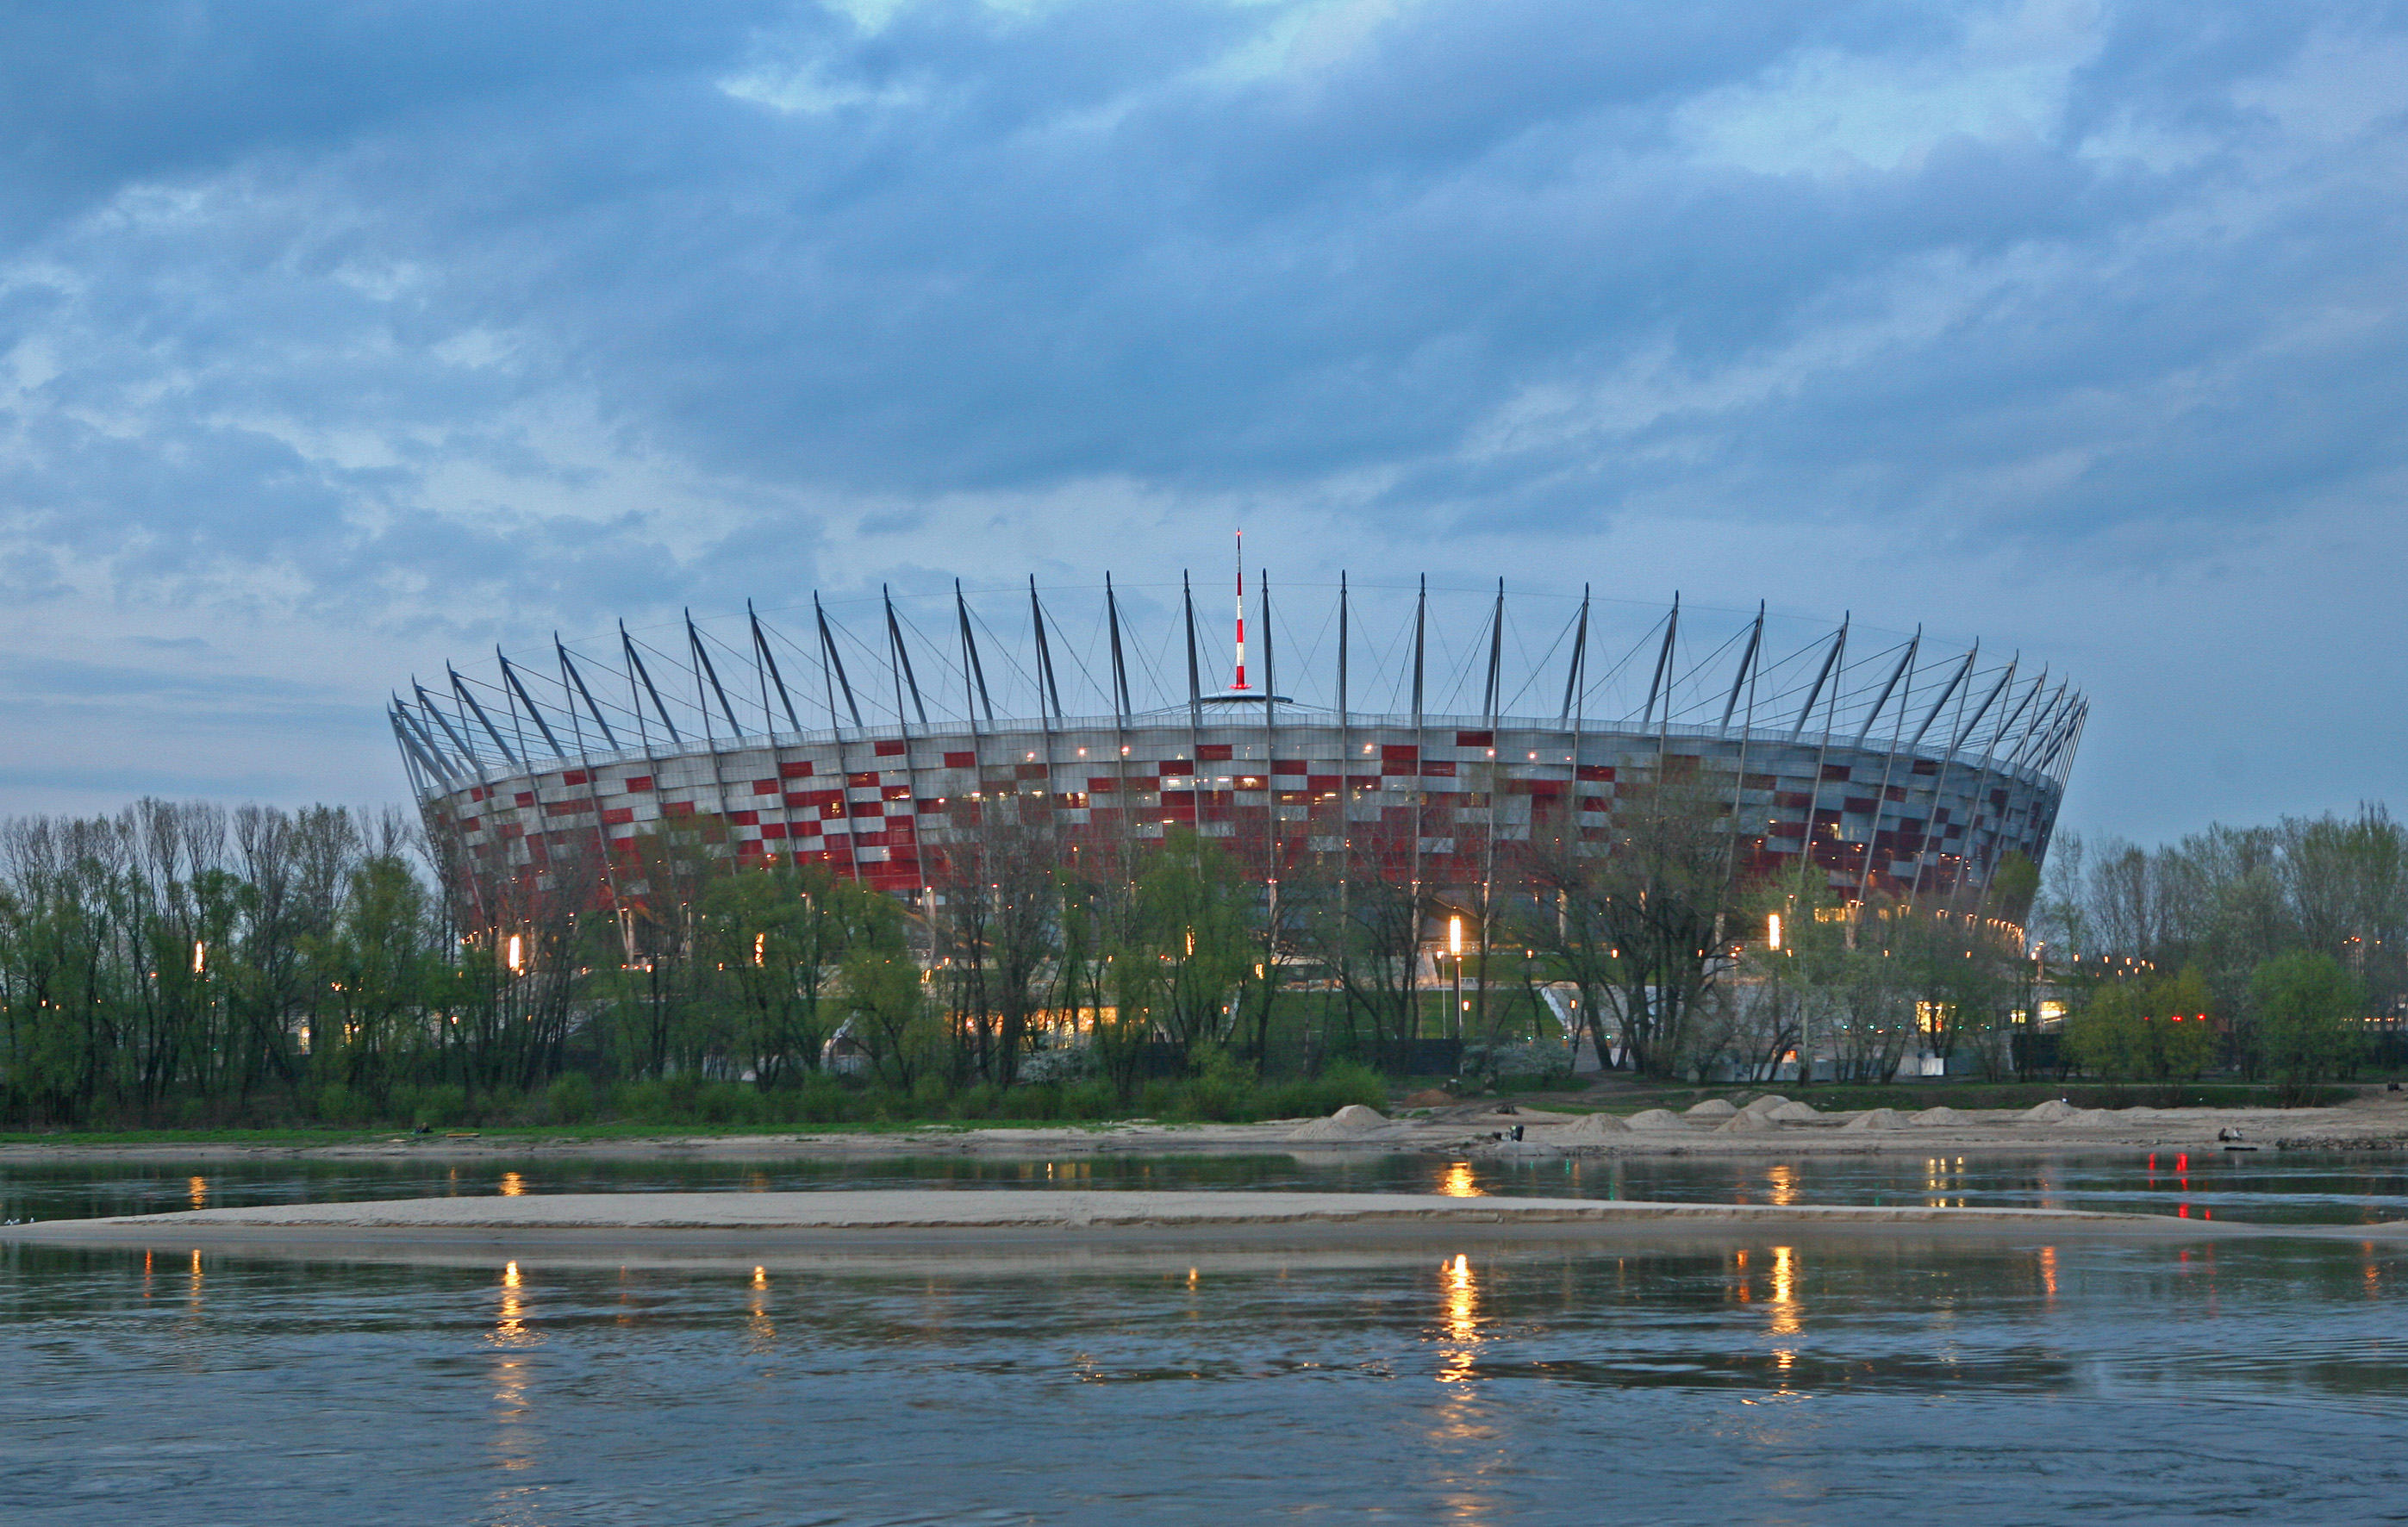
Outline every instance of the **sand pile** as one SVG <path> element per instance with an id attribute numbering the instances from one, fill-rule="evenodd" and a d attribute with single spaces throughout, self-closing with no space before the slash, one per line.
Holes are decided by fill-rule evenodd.
<path id="1" fill-rule="evenodd" d="M 1728 1119 L 1740 1111 L 1727 1101 L 1720 1099 L 1708 1099 L 1693 1106 L 1684 1112 L 1688 1120 L 1703 1121 Z"/>
<path id="2" fill-rule="evenodd" d="M 1741 1112 L 1760 1117 L 1774 1117 L 1778 1109 L 1788 1106 L 1788 1100 L 1777 1094 L 1763 1094 L 1751 1100 L 1742 1106 Z"/>
<path id="3" fill-rule="evenodd" d="M 1938 1106 L 1924 1109 L 1910 1116 L 1909 1121 L 1915 1126 L 1929 1127 L 1942 1127 L 1966 1121 L 1968 1115 L 1948 1106 Z"/>
<path id="4" fill-rule="evenodd" d="M 1562 1141 L 1631 1133 L 1631 1126 L 1619 1117 L 1603 1113 L 1594 1113 L 1550 1129 L 1547 1137 L 1552 1140 Z"/>
<path id="5" fill-rule="evenodd" d="M 1803 1102 L 1791 1101 L 1782 1103 L 1779 1106 L 1765 1113 L 1761 1116 L 1774 1122 L 1809 1122 L 1823 1117 L 1819 1110 Z"/>
<path id="6" fill-rule="evenodd" d="M 1633 1115 L 1626 1121 L 1633 1129 L 1641 1130 L 1680 1128 L 1685 1126 L 1682 1116 L 1663 1108 L 1653 1108 Z"/>
<path id="7" fill-rule="evenodd" d="M 1732 1117 L 1717 1126 L 1716 1133 L 1762 1133 L 1775 1131 L 1779 1126 L 1761 1114 L 1752 1109 L 1735 1111 Z"/>
<path id="8" fill-rule="evenodd" d="M 2026 1111 L 2023 1117 L 2024 1121 L 2039 1123 L 2055 1123 L 2081 1118 L 2086 1111 L 2062 1099 L 2045 1101 Z"/>
<path id="9" fill-rule="evenodd" d="M 1327 1139 L 1359 1137 L 1386 1128 L 1392 1122 L 1377 1110 L 1364 1105 L 1347 1105 L 1327 1118 L 1313 1120 L 1295 1130 L 1288 1137 L 1298 1140 Z"/>
<path id="10" fill-rule="evenodd" d="M 1849 1121 L 1843 1128 L 1850 1131 L 1892 1130 L 1905 1127 L 1905 1118 L 1896 1110 L 1886 1107 L 1879 1107 L 1864 1112 Z"/>

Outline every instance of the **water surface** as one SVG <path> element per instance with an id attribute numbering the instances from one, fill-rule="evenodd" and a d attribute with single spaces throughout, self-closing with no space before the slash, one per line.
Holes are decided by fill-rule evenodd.
<path id="1" fill-rule="evenodd" d="M 1818 1237 L 1748 1229 L 1735 1239 L 1594 1252 L 1556 1245 L 1214 1260 L 1197 1267 L 960 1259 L 889 1271 L 786 1258 L 773 1266 L 558 1266 L 506 1248 L 457 1265 L 0 1248 L 0 1521 L 36 1523 L 732 1523 L 1729 1522 L 2380 1521 L 2408 1520 L 2408 1342 L 2401 1296 L 2408 1253 L 2372 1236 L 2129 1243 Z M 2345 1222 L 2400 1210 L 2400 1163 L 2290 1157 L 2188 1164 L 2176 1181 L 2128 1160 L 1467 1163 L 1439 1160 L 895 1160 L 866 1163 L 426 1163 L 10 1170 L 0 1191 L 19 1219 L 188 1204 L 664 1187 L 848 1188 L 910 1182 L 987 1192 L 1054 1180 L 1109 1186 L 1383 1189 L 1767 1200 L 2036 1202 Z"/>

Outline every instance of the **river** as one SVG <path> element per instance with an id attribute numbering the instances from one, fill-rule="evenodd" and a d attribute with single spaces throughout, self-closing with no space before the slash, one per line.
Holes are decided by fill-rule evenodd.
<path id="1" fill-rule="evenodd" d="M 2408 1248 L 2359 1236 L 2158 1242 L 1820 1238 L 1769 1230 L 1724 1243 L 1592 1253 L 1558 1245 L 1206 1260 L 1196 1266 L 959 1257 L 908 1267 L 481 1264 L 0 1248 L 0 1520 L 30 1523 L 307 1523 L 1728 1522 L 2377 1521 L 2408 1520 L 2408 1472 L 2396 1443 L 2408 1419 Z M 643 1163 L 11 1166 L 0 1179 L 0 1211 L 16 1220 L 211 1205 L 452 1192 L 924 1186 L 991 1192 L 1046 1185 L 1430 1191 L 1791 1202 L 2036 1203 L 2337 1226 L 2408 1216 L 2408 1169 L 2396 1158 L 2262 1155 L 2237 1161 L 2108 1158 L 1473 1163 L 1418 1158 Z"/>

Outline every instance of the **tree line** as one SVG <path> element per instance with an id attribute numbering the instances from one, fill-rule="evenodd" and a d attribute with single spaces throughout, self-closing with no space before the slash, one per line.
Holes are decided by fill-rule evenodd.
<path id="1" fill-rule="evenodd" d="M 1526 839 L 1485 841 L 1458 820 L 1458 856 L 1487 870 L 1471 884 L 1416 884 L 1381 826 L 1271 880 L 1230 841 L 1189 835 L 1119 847 L 1068 835 L 1041 795 L 983 800 L 955 821 L 927 904 L 915 908 L 818 865 L 739 862 L 710 818 L 664 824 L 627 858 L 557 852 L 540 876 L 480 868 L 402 813 L 141 802 L 110 818 L 18 818 L 0 824 L 0 1116 L 20 1125 L 198 1125 L 266 1120 L 522 1118 L 716 1109 L 731 1118 L 812 1120 L 920 1113 L 1240 1113 L 1377 1096 L 1376 1076 L 1431 1064 L 1430 1040 L 1465 1070 L 1566 1066 L 1565 1017 L 1608 1062 L 1653 1077 L 1765 1077 L 1804 1054 L 1815 1079 L 1890 1080 L 1911 1056 L 1969 1059 L 1986 1075 L 2185 1076 L 2226 1065 L 2292 1079 L 2347 1068 L 2362 1012 L 2401 992 L 2402 834 L 2383 813 L 2211 833 L 2156 852 L 2068 837 L 2042 877 L 2013 855 L 1983 882 L 1919 902 L 1842 902 L 1803 866 L 1757 861 L 1727 778 L 1671 773 L 1624 786 L 1604 835 L 1542 811 Z M 1431 935 L 1457 920 L 1470 929 L 1469 953 L 1450 965 Z M 2051 1001 L 2068 1007 L 2063 1046 L 2034 1045 Z"/>

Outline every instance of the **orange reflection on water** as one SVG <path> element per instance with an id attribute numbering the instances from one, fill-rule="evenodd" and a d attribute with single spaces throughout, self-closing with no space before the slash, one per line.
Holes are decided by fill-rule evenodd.
<path id="1" fill-rule="evenodd" d="M 2040 1263 L 2044 1298 L 2046 1302 L 2053 1305 L 2057 1292 L 2057 1257 L 2056 1249 L 2051 1246 L 2042 1248 L 2040 1254 Z"/>
<path id="2" fill-rule="evenodd" d="M 206 1208 L 208 1190 L 206 1177 L 194 1176 L 189 1178 L 188 1187 L 191 1207 L 196 1210 Z"/>
<path id="3" fill-rule="evenodd" d="M 769 1285 L 765 1267 L 757 1266 L 753 1269 L 747 1325 L 750 1344 L 756 1351 L 775 1344 L 776 1328 L 768 1314 Z"/>
<path id="4" fill-rule="evenodd" d="M 509 1172 L 504 1175 L 500 1181 L 499 1190 L 502 1196 L 520 1196 L 524 1192 L 523 1180 L 520 1173 Z"/>
<path id="5" fill-rule="evenodd" d="M 531 1409 L 528 1392 L 530 1376 L 524 1351 L 536 1339 L 526 1323 L 523 1278 L 516 1262 L 507 1263 L 501 1281 L 499 1311 L 495 1328 L 489 1340 L 498 1349 L 494 1373 L 497 1433 L 494 1443 L 504 1469 L 517 1471 L 533 1466 L 534 1439 L 523 1424 Z"/>
<path id="6" fill-rule="evenodd" d="M 500 1306 L 494 1339 L 500 1345 L 520 1345 L 528 1338 L 521 1273 L 515 1260 L 506 1263 L 502 1280 Z"/>
<path id="7" fill-rule="evenodd" d="M 1450 1262 L 1441 1263 L 1442 1284 L 1442 1322 L 1445 1340 L 1456 1345 L 1444 1352 L 1444 1363 L 1438 1377 L 1440 1382 L 1459 1382 L 1470 1377 L 1478 1342 L 1478 1288 L 1466 1256 L 1459 1254 Z"/>
<path id="8" fill-rule="evenodd" d="M 1789 1206 L 1798 1202 L 1798 1185 L 1797 1171 L 1794 1165 L 1784 1163 L 1772 1166 L 1768 1172 L 1771 1203 L 1777 1206 Z"/>
<path id="9" fill-rule="evenodd" d="M 1797 1258 L 1793 1248 L 1778 1246 L 1772 1249 L 1772 1263 L 1770 1272 L 1771 1296 L 1770 1334 L 1776 1336 L 1795 1335 L 1802 1329 L 1802 1311 L 1796 1296 L 1797 1281 Z M 1791 1354 L 1784 1352 L 1782 1366 L 1786 1368 Z"/>
<path id="10" fill-rule="evenodd" d="M 1468 1163 L 1458 1163 L 1450 1166 L 1439 1185 L 1439 1192 L 1443 1196 L 1463 1197 L 1485 1196 L 1474 1179 L 1472 1170 Z"/>

